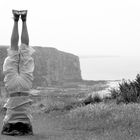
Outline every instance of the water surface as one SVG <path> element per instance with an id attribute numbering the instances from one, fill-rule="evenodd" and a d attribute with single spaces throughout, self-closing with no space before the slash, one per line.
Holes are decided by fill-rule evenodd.
<path id="1" fill-rule="evenodd" d="M 92 80 L 114 80 L 129 79 L 133 80 L 140 71 L 140 57 L 138 56 L 117 56 L 115 57 L 94 57 L 80 58 L 80 62 L 82 74 L 83 79 Z"/>

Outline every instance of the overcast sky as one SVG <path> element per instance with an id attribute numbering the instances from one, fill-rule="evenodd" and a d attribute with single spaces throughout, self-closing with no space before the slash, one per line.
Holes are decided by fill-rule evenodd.
<path id="1" fill-rule="evenodd" d="M 10 39 L 12 27 L 13 23 L 11 9 L 28 9 L 28 26 L 30 38 L 30 44 L 33 45 L 45 46 L 54 47 L 60 50 L 68 52 L 73 53 L 80 56 L 87 55 L 91 56 L 94 55 L 112 55 L 118 56 L 129 55 L 139 55 L 140 41 L 140 0 L 26 0 L 22 1 L 18 0 L 2 0 L 0 3 L 0 15 L 1 19 L 0 26 L 0 44 L 6 45 L 10 43 Z M 20 27 L 21 30 L 21 24 Z"/>
<path id="2" fill-rule="evenodd" d="M 0 45 L 10 45 L 10 38 L 13 24 L 12 13 L 12 9 L 20 9 L 18 10 L 27 9 L 28 11 L 28 17 L 27 22 L 29 31 L 30 39 L 30 45 L 34 46 L 36 45 L 41 46 L 54 47 L 62 51 L 65 51 L 80 56 L 80 60 L 82 72 L 83 79 L 110 79 L 133 78 L 136 74 L 140 72 L 140 67 L 139 63 L 140 57 L 140 0 L 1 0 L 0 5 L 0 16 L 1 20 L 0 25 Z M 21 32 L 21 21 L 19 28 Z M 121 58 L 125 56 L 128 58 Z M 135 56 L 134 60 L 132 58 Z"/>

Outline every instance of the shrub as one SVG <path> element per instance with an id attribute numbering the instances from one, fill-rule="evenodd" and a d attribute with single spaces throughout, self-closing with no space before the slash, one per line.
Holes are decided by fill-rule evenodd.
<path id="1" fill-rule="evenodd" d="M 123 80 L 122 83 L 119 84 L 119 88 L 118 90 L 116 89 L 112 89 L 111 91 L 111 95 L 112 99 L 117 99 L 117 103 L 123 102 L 127 103 L 134 102 L 139 102 L 140 96 L 140 76 L 139 74 L 135 77 L 137 78 L 133 81 L 132 81 L 128 80 L 130 81 Z"/>
<path id="2" fill-rule="evenodd" d="M 102 99 L 98 93 L 94 94 L 93 98 L 93 102 L 96 103 L 102 102 Z"/>
<path id="3" fill-rule="evenodd" d="M 117 89 L 114 88 L 110 89 L 111 96 L 110 97 L 111 99 L 115 99 L 119 96 L 119 92 L 121 92 Z"/>
<path id="4" fill-rule="evenodd" d="M 83 103 L 86 105 L 96 103 L 102 102 L 102 99 L 98 93 L 96 93 L 93 95 L 90 94 L 87 98 L 84 99 Z"/>

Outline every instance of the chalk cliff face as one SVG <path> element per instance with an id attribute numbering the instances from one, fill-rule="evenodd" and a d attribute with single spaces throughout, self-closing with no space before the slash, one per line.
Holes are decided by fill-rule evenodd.
<path id="1" fill-rule="evenodd" d="M 81 77 L 81 75 L 80 64 L 78 56 L 76 56 L 72 54 L 63 52 L 58 50 L 54 48 L 42 47 L 35 47 L 33 48 L 37 51 L 33 54 L 33 56 L 35 63 L 34 78 L 33 85 L 36 86 L 45 86 L 52 85 L 65 82 L 68 81 L 74 81 L 83 79 Z M 3 79 L 2 68 L 3 62 L 6 56 L 7 56 L 7 51 L 6 53 L 7 46 L 0 46 L 0 81 L 4 80 Z"/>

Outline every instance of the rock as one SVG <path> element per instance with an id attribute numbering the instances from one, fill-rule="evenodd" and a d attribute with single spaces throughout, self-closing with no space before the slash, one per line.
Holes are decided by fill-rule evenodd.
<path id="1" fill-rule="evenodd" d="M 68 53 L 60 51 L 54 48 L 46 47 L 40 47 L 36 46 L 33 48 L 37 51 L 33 54 L 33 56 L 35 63 L 34 78 L 33 85 L 34 87 L 39 86 L 46 86 L 59 84 L 68 81 L 77 81 L 82 80 L 81 75 L 80 64 L 78 56 Z M 7 51 L 5 50 L 9 47 L 7 46 L 0 46 L 0 81 L 3 81 L 4 75 L 3 77 L 2 67 L 4 60 L 7 55 Z"/>

